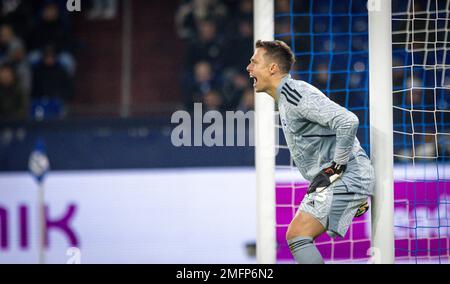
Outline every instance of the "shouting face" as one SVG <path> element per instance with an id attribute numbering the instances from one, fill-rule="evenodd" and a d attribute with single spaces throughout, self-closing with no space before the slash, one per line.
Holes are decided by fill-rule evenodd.
<path id="1" fill-rule="evenodd" d="M 250 61 L 250 63 L 247 67 L 247 70 L 250 76 L 253 80 L 253 86 L 256 92 L 266 92 L 270 86 L 269 82 L 271 74 L 270 70 L 271 66 L 267 60 L 266 55 L 266 50 L 262 48 L 256 48 L 255 52 Z"/>

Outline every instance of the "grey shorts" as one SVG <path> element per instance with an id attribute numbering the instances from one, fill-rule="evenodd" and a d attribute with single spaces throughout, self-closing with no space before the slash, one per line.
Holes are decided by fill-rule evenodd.
<path id="1" fill-rule="evenodd" d="M 369 196 L 361 194 L 349 192 L 346 185 L 340 180 L 337 181 L 321 192 L 320 193 L 316 192 L 305 196 L 300 206 L 299 211 L 305 212 L 311 215 L 319 221 L 326 229 L 329 236 L 333 238 L 338 237 L 336 236 L 344 237 L 360 205 L 367 201 Z"/>

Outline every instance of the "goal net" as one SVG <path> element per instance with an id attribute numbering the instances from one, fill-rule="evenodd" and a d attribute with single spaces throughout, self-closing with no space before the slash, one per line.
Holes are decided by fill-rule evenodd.
<path id="1" fill-rule="evenodd" d="M 424 262 L 445 263 L 449 260 L 450 236 L 449 228 L 450 168 L 448 159 L 450 151 L 449 135 L 450 125 L 449 105 L 450 101 L 450 56 L 446 56 L 449 46 L 449 0 L 392 0 L 393 82 L 394 186 L 395 262 L 420 263 Z M 369 101 L 369 80 L 368 13 L 366 0 L 332 0 L 275 0 L 275 38 L 287 42 L 296 54 L 297 63 L 292 73 L 294 78 L 304 80 L 316 86 L 337 103 L 355 113 L 361 122 L 357 136 L 366 152 L 370 154 Z M 292 257 L 285 240 L 286 229 L 295 214 L 308 186 L 308 182 L 302 179 L 289 154 L 280 125 L 276 127 L 278 138 L 275 176 L 276 186 L 276 229 L 278 262 L 293 262 Z M 371 217 L 369 212 L 363 216 L 355 219 L 345 238 L 333 240 L 323 234 L 315 243 L 327 262 L 338 263 L 368 263 L 371 244 Z"/>
<path id="2" fill-rule="evenodd" d="M 392 7 L 393 77 L 394 151 L 395 171 L 395 245 L 397 262 L 418 263 L 448 263 L 449 259 L 450 169 L 449 165 L 450 143 L 450 69 L 449 16 L 450 0 L 394 0 Z"/>

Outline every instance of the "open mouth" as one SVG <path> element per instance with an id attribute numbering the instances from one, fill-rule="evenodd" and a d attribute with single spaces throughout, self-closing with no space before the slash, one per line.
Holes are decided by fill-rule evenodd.
<path id="1" fill-rule="evenodd" d="M 257 82 L 257 77 L 256 77 L 252 74 L 250 74 L 250 78 L 253 79 L 253 87 L 255 87 Z"/>

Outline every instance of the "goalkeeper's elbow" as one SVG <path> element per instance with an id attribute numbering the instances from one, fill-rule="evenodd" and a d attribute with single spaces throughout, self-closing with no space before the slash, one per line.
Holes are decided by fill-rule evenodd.
<path id="1" fill-rule="evenodd" d="M 355 113 L 349 112 L 350 113 L 348 123 L 352 126 L 350 127 L 355 128 L 357 129 L 359 126 L 359 121 L 358 117 L 354 114 Z"/>
<path id="2" fill-rule="evenodd" d="M 336 131 L 340 131 L 344 134 L 355 134 L 356 136 L 356 130 L 358 129 L 359 125 L 359 120 L 357 116 L 353 113 L 349 111 L 347 111 L 344 116 L 341 117 L 340 125 L 337 126 L 338 130 Z"/>

